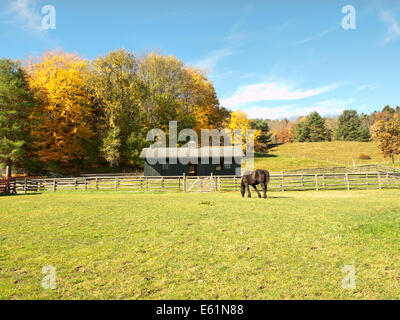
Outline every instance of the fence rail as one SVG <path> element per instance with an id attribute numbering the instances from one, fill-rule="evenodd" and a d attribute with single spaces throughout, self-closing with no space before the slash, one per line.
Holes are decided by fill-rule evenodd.
<path id="1" fill-rule="evenodd" d="M 241 176 L 212 176 L 200 177 L 184 176 L 162 177 L 124 176 L 98 176 L 94 177 L 60 178 L 32 179 L 15 179 L 11 182 L 17 193 L 48 191 L 67 191 L 78 190 L 82 191 L 103 190 L 148 192 L 153 191 L 198 192 L 207 192 L 236 191 L 240 189 Z M 268 186 L 268 191 L 328 190 L 343 189 L 351 190 L 354 189 L 367 189 L 400 188 L 400 173 L 394 173 L 366 172 L 350 173 L 312 173 L 290 174 L 286 173 L 278 174 L 271 174 L 271 180 Z"/>

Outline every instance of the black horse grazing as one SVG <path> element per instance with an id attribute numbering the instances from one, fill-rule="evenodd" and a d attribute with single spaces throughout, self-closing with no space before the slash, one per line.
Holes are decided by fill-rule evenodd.
<path id="1" fill-rule="evenodd" d="M 261 195 L 258 190 L 256 186 L 260 184 L 263 189 L 264 194 L 263 198 L 267 198 L 267 184 L 269 183 L 270 179 L 270 175 L 268 171 L 264 170 L 256 170 L 249 174 L 245 175 L 242 177 L 241 186 L 241 193 L 243 198 L 245 195 L 246 189 L 247 187 L 248 197 L 251 198 L 251 195 L 249 186 L 253 187 L 257 193 L 259 198 L 261 198 Z"/>

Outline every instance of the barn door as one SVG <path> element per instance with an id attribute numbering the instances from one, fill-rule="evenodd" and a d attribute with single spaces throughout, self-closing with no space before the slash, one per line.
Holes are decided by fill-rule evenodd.
<path id="1" fill-rule="evenodd" d="M 198 176 L 197 164 L 189 164 L 189 176 Z"/>

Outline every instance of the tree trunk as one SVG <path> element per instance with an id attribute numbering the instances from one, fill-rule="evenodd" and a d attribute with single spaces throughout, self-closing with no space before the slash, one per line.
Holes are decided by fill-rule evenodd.
<path id="1" fill-rule="evenodd" d="M 6 168 L 6 179 L 10 179 L 12 175 L 11 172 L 12 169 L 11 162 L 8 162 Z"/>
<path id="2" fill-rule="evenodd" d="M 10 191 L 10 180 L 12 175 L 11 172 L 12 168 L 10 160 L 7 164 L 6 171 L 6 180 L 7 178 L 6 187 L 6 193 L 9 193 Z"/>

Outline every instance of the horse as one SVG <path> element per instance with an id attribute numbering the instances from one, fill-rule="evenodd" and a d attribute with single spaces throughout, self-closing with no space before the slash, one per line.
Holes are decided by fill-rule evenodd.
<path id="1" fill-rule="evenodd" d="M 269 183 L 270 179 L 270 174 L 268 171 L 264 170 L 257 170 L 247 174 L 243 175 L 241 182 L 241 193 L 243 198 L 245 195 L 246 189 L 247 187 L 248 197 L 251 198 L 251 195 L 249 186 L 253 187 L 257 193 L 259 198 L 261 198 L 261 195 L 258 190 L 256 186 L 260 184 L 263 189 L 263 194 L 264 192 L 263 198 L 266 199 L 267 197 L 267 184 Z"/>

